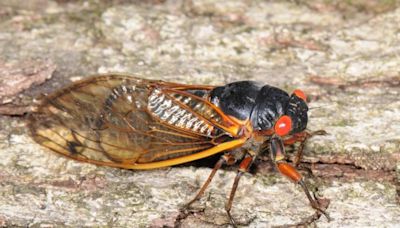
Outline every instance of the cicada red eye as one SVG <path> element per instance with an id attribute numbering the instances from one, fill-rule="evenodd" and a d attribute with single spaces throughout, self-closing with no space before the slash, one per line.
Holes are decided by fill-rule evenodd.
<path id="1" fill-rule="evenodd" d="M 307 98 L 306 94 L 301 90 L 297 89 L 293 91 L 293 95 L 294 94 L 301 99 L 306 102 Z"/>
<path id="2" fill-rule="evenodd" d="M 292 121 L 290 117 L 286 115 L 284 115 L 280 117 L 275 124 L 274 129 L 276 134 L 280 136 L 284 136 L 287 135 L 290 131 L 292 127 Z"/>

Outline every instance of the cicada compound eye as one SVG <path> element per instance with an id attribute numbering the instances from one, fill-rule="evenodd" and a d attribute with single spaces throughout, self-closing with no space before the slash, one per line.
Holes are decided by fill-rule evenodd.
<path id="1" fill-rule="evenodd" d="M 293 95 L 294 94 L 305 102 L 306 102 L 307 97 L 306 94 L 301 90 L 297 89 L 293 91 Z"/>
<path id="2" fill-rule="evenodd" d="M 286 115 L 282 115 L 276 122 L 274 128 L 276 134 L 280 136 L 284 136 L 288 134 L 291 131 L 292 127 L 292 121 L 290 117 Z"/>

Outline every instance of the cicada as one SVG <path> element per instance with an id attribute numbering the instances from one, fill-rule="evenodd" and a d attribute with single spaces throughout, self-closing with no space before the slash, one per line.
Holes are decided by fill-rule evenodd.
<path id="1" fill-rule="evenodd" d="M 144 79 L 135 76 L 111 74 L 92 77 L 82 80 L 42 98 L 35 111 L 29 116 L 29 126 L 33 139 L 40 144 L 58 153 L 76 160 L 95 164 L 134 170 L 154 169 L 176 165 L 208 157 L 217 154 L 221 154 L 221 158 L 215 165 L 210 175 L 194 199 L 187 204 L 188 206 L 201 197 L 217 171 L 223 164 L 230 165 L 239 163 L 238 171 L 226 206 L 226 210 L 231 222 L 235 224 L 230 212 L 235 192 L 242 174 L 247 172 L 257 157 L 265 151 L 265 144 L 278 171 L 302 187 L 313 208 L 327 216 L 324 209 L 320 207 L 317 199 L 309 191 L 302 176 L 285 158 L 285 145 L 304 140 L 307 136 L 306 129 L 308 119 L 306 97 L 302 91 L 296 90 L 290 95 L 281 89 L 268 85 L 263 85 L 253 81 L 238 81 L 223 86 L 191 85 Z"/>

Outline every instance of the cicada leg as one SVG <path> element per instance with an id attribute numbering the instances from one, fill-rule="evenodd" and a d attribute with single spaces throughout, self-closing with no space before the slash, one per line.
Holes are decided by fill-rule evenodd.
<path id="1" fill-rule="evenodd" d="M 230 213 L 232 206 L 234 197 L 241 177 L 244 173 L 248 171 L 255 158 L 255 154 L 248 152 L 240 163 L 238 171 L 233 184 L 227 204 L 226 203 L 225 208 L 231 223 L 236 228 L 236 224 Z M 217 171 L 223 164 L 231 165 L 237 162 L 232 154 L 224 154 L 216 164 L 213 169 L 209 176 L 199 191 L 196 195 L 190 202 L 185 205 L 185 208 L 189 208 L 191 204 L 198 200 L 204 193 L 207 188 L 211 182 Z"/>
<path id="2" fill-rule="evenodd" d="M 250 152 L 249 151 L 241 162 L 236 176 L 234 180 L 233 186 L 232 186 L 229 198 L 227 203 L 225 206 L 225 208 L 231 223 L 235 228 L 236 226 L 236 224 L 230 212 L 232 207 L 233 201 L 239 182 L 240 179 L 245 172 L 249 172 L 248 171 L 252 164 L 255 158 L 255 154 Z"/>
<path id="3" fill-rule="evenodd" d="M 218 162 L 215 165 L 212 171 L 207 179 L 199 191 L 193 199 L 185 205 L 185 208 L 188 208 L 203 195 L 205 191 L 211 182 L 217 171 L 222 165 L 226 164 L 231 165 L 235 163 L 236 161 L 233 155 L 231 154 L 226 154 L 222 155 Z"/>
<path id="4" fill-rule="evenodd" d="M 323 214 L 329 221 L 330 218 L 327 212 L 324 211 L 327 209 L 321 208 L 318 202 L 318 198 L 314 195 L 312 196 L 306 185 L 302 176 L 292 165 L 288 164 L 285 160 L 284 147 L 283 143 L 281 139 L 277 137 L 273 137 L 270 142 L 270 150 L 272 153 L 272 159 L 280 173 L 282 174 L 294 182 L 300 185 L 303 189 L 312 207 L 313 208 L 319 212 L 317 213 Z"/>
<path id="5" fill-rule="evenodd" d="M 307 140 L 316 135 L 325 135 L 328 133 L 324 130 L 320 130 L 311 132 L 304 131 L 302 132 L 294 135 L 291 137 L 283 141 L 284 145 L 291 145 L 297 142 L 300 142 L 300 144 L 297 150 L 293 163 L 295 167 L 298 167 L 301 161 L 303 155 L 303 151 Z"/>

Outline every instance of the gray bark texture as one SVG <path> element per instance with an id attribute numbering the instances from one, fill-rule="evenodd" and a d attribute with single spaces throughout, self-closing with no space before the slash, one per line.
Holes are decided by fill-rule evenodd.
<path id="1" fill-rule="evenodd" d="M 289 92 L 300 87 L 310 98 L 309 131 L 324 129 L 328 134 L 312 137 L 306 145 L 301 165 L 310 185 L 318 189 L 318 196 L 331 200 L 327 211 L 333 220 L 329 221 L 323 216 L 310 225 L 320 227 L 400 227 L 399 191 L 400 157 L 400 11 L 399 1 L 327 1 L 323 0 L 297 1 L 196 0 L 190 1 L 136 0 L 90 1 L 48 0 L 0 0 L 0 117 L 0 227 L 231 227 L 224 208 L 236 172 L 234 167 L 220 170 L 201 200 L 192 206 L 196 209 L 183 216 L 179 209 L 194 196 L 211 171 L 210 167 L 183 166 L 147 171 L 131 171 L 80 163 L 55 154 L 35 143 L 29 136 L 25 118 L 36 97 L 93 74 L 112 72 L 132 73 L 143 77 L 181 83 L 220 85 L 239 80 L 254 80 L 280 87 Z M 302 189 L 279 175 L 267 161 L 257 164 L 254 173 L 243 175 L 235 197 L 232 214 L 239 226 L 258 227 L 289 226 L 298 223 L 314 213 Z"/>

